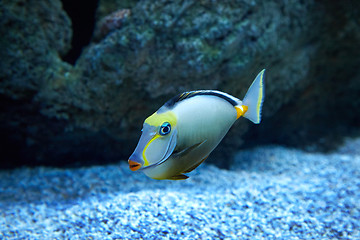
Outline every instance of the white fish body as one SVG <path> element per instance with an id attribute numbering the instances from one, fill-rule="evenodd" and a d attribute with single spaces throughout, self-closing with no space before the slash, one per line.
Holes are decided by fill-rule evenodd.
<path id="1" fill-rule="evenodd" d="M 190 172 L 203 162 L 221 141 L 235 121 L 242 115 L 257 124 L 261 122 L 261 110 L 264 97 L 264 90 L 263 79 L 265 70 L 259 73 L 246 94 L 243 101 L 228 94 L 218 91 L 206 90 L 187 92 L 180 95 L 170 100 L 156 112 L 145 120 L 142 134 L 137 147 L 129 159 L 130 170 L 142 170 L 148 177 L 156 179 L 171 179 L 175 180 L 188 178 L 184 173 Z"/>

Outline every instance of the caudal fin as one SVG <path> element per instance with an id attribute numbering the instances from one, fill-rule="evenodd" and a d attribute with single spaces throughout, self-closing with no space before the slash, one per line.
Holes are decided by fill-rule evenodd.
<path id="1" fill-rule="evenodd" d="M 242 106 L 246 106 L 247 110 L 243 116 L 251 121 L 256 124 L 259 124 L 261 120 L 261 112 L 265 94 L 264 91 L 264 85 L 263 81 L 265 72 L 264 68 L 257 76 L 249 88 L 242 102 Z"/>

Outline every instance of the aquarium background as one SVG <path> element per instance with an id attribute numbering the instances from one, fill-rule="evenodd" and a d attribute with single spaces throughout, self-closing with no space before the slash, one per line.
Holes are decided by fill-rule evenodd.
<path id="1" fill-rule="evenodd" d="M 92 0 L 85 3 L 63 0 L 1 0 L 0 5 L 0 180 L 0 231 L 4 239 L 82 239 L 86 238 L 105 239 L 260 239 L 299 239 L 360 238 L 360 205 L 357 200 L 360 196 L 359 164 L 360 94 L 360 1 L 317 1 L 256 1 L 252 0 L 198 1 L 140 1 Z M 185 181 L 157 181 L 129 171 L 126 161 L 136 146 L 144 119 L 175 95 L 188 90 L 213 89 L 224 91 L 241 99 L 257 73 L 266 68 L 265 87 L 266 92 L 261 125 L 254 125 L 246 119 L 240 119 L 205 163 Z"/>

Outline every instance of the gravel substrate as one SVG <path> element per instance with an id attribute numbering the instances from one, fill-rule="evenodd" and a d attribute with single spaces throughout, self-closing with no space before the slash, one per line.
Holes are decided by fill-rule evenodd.
<path id="1" fill-rule="evenodd" d="M 118 165 L 100 166 L 79 169 L 27 168 L 0 172 L 0 239 L 204 239 L 360 239 L 360 140 L 351 140 L 334 154 L 315 154 L 274 146 L 263 147 L 251 150 L 241 151 L 237 156 L 231 170 L 225 170 L 204 164 L 195 171 L 190 174 L 190 178 L 184 181 L 161 181 L 149 179 L 143 174 L 131 172 L 125 162 Z"/>

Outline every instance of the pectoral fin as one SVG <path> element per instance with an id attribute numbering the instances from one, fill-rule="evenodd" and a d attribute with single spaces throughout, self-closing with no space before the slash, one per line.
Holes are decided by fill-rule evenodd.
<path id="1" fill-rule="evenodd" d="M 208 158 L 209 155 L 207 156 L 198 163 L 194 165 L 182 173 L 188 173 L 194 170 L 195 169 Z"/>
<path id="2" fill-rule="evenodd" d="M 179 151 L 174 152 L 172 155 L 172 157 L 176 158 L 180 158 L 183 157 L 200 146 L 207 141 L 205 140 L 201 142 L 193 145 L 189 147 L 183 149 Z"/>
<path id="3" fill-rule="evenodd" d="M 181 158 L 185 156 L 191 152 L 196 149 L 203 144 L 203 143 L 207 141 L 205 140 L 201 142 L 193 145 L 189 147 L 183 149 L 179 151 L 175 152 L 171 155 L 174 158 Z M 180 174 L 173 176 L 167 179 L 174 180 L 183 180 L 188 178 L 189 177 L 185 175 L 181 173 Z M 184 172 L 185 173 L 189 172 L 193 170 L 203 162 L 206 158 L 204 158 L 201 162 L 196 164 Z"/>

